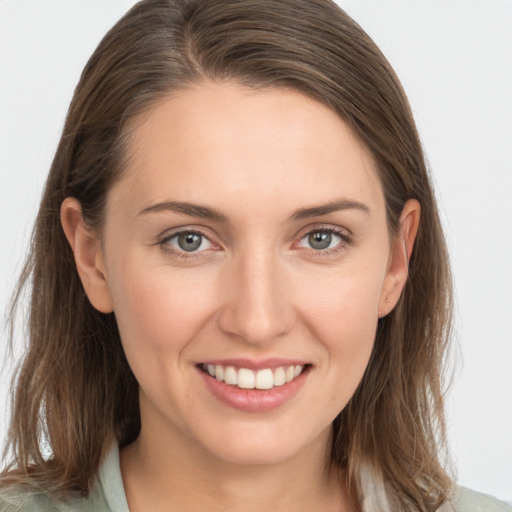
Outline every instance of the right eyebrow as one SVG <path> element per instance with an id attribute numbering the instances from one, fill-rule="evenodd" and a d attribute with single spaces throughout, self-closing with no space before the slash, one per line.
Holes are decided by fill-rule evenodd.
<path id="1" fill-rule="evenodd" d="M 187 215 L 193 217 L 197 217 L 212 220 L 223 223 L 228 223 L 228 217 L 219 211 L 209 207 L 192 203 L 175 201 L 165 201 L 146 207 L 137 214 L 137 217 L 153 213 L 168 211 Z"/>

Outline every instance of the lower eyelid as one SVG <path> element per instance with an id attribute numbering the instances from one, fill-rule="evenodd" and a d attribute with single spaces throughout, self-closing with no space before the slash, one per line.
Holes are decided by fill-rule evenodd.
<path id="1" fill-rule="evenodd" d="M 156 242 L 165 252 L 175 254 L 181 256 L 188 257 L 192 257 L 201 254 L 209 249 L 215 245 L 209 237 L 205 234 L 199 231 L 191 229 L 191 230 L 182 229 L 182 230 L 163 236 Z M 187 251 L 178 247 L 173 247 L 175 246 L 171 242 L 182 234 L 194 234 L 199 236 L 210 244 L 207 248 L 201 250 L 193 251 Z"/>

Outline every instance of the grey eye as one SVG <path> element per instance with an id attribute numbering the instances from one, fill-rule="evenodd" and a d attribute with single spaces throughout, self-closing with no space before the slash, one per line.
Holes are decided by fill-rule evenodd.
<path id="1" fill-rule="evenodd" d="M 212 248 L 213 246 L 212 242 L 206 236 L 199 232 L 193 231 L 182 231 L 176 233 L 173 235 L 168 237 L 161 242 L 162 247 L 172 253 L 181 255 L 182 257 L 192 253 L 199 254 Z"/>
<path id="2" fill-rule="evenodd" d="M 308 235 L 308 242 L 311 248 L 318 250 L 321 250 L 329 248 L 332 242 L 332 234 L 328 232 L 324 232 L 318 231 L 320 232 L 313 232 Z"/>
<path id="3" fill-rule="evenodd" d="M 177 235 L 177 243 L 180 249 L 187 252 L 192 252 L 198 250 L 201 246 L 203 242 L 204 237 L 196 233 L 190 232 L 184 232 Z"/>
<path id="4" fill-rule="evenodd" d="M 334 231 L 326 230 L 319 230 L 315 231 L 312 231 L 306 235 L 301 239 L 300 246 L 315 250 L 316 251 L 321 251 L 334 248 L 342 243 L 343 239 L 342 235 Z"/>

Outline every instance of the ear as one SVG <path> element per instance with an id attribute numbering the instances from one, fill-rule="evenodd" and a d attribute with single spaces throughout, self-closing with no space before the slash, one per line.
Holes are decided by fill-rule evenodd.
<path id="1" fill-rule="evenodd" d="M 82 214 L 81 204 L 77 199 L 68 197 L 63 202 L 61 208 L 61 224 L 73 252 L 78 273 L 86 293 L 92 305 L 99 311 L 103 313 L 109 313 L 113 311 L 112 299 L 107 284 L 103 252 L 99 238 L 85 225 Z"/>
<path id="2" fill-rule="evenodd" d="M 413 248 L 419 225 L 421 210 L 419 202 L 414 199 L 410 199 L 405 204 L 401 214 L 399 230 L 392 243 L 385 280 L 383 286 L 379 303 L 379 319 L 390 313 L 396 305 L 398 301 L 407 280 L 409 263 L 412 254 Z"/>

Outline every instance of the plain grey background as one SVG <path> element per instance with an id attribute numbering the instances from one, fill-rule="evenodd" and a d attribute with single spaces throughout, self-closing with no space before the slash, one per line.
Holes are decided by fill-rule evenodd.
<path id="1" fill-rule="evenodd" d="M 456 284 L 456 342 L 460 348 L 453 357 L 456 367 L 454 384 L 447 404 L 451 447 L 461 484 L 512 501 L 512 331 L 510 318 L 512 310 L 512 52 L 512 0 L 341 0 L 337 1 L 371 35 L 394 66 L 408 94 L 433 173 L 451 253 Z M 42 187 L 54 153 L 69 101 L 83 66 L 104 33 L 135 2 L 131 0 L 0 0 L 0 295 L 0 311 L 5 309 L 25 252 Z M 0 441 L 4 440 L 7 414 L 5 374 L 0 384 Z M 5 353 L 6 337 L 2 331 L 0 357 Z"/>

